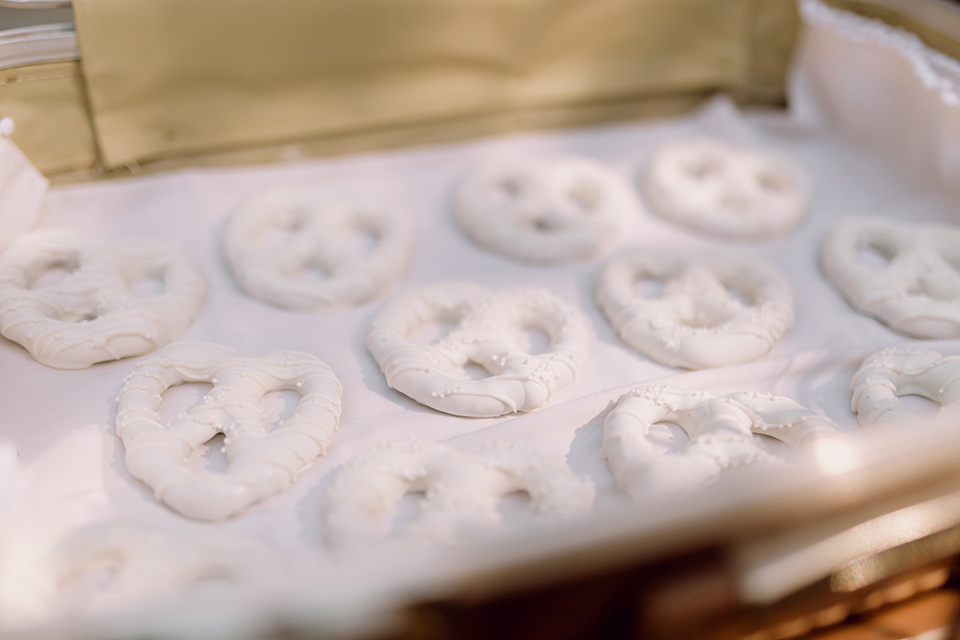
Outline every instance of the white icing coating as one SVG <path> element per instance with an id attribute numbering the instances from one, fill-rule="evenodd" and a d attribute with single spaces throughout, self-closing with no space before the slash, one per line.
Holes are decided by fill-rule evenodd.
<path id="1" fill-rule="evenodd" d="M 215 530 L 192 535 L 172 535 L 150 527 L 130 522 L 112 522 L 85 527 L 68 535 L 51 550 L 49 561 L 52 584 L 46 599 L 58 614 L 69 612 L 98 613 L 154 603 L 161 599 L 177 597 L 193 597 L 219 589 L 250 589 L 270 583 L 276 584 L 289 573 L 283 558 L 277 550 L 255 539 Z"/>
<path id="2" fill-rule="evenodd" d="M 17 238 L 0 256 L 0 334 L 26 348 L 37 361 L 51 367 L 63 369 L 83 369 L 99 362 L 144 354 L 167 344 L 188 328 L 195 318 L 203 299 L 205 288 L 201 273 L 188 258 L 166 246 L 138 240 L 106 241 L 69 229 L 48 229 L 27 233 Z M 46 286 L 33 286 L 39 277 L 57 268 L 66 272 L 60 279 Z M 160 282 L 162 292 L 140 296 L 134 288 L 139 282 Z"/>
<path id="3" fill-rule="evenodd" d="M 750 361 L 763 357 L 793 324 L 795 297 L 792 286 L 772 265 L 746 256 L 714 256 L 682 257 L 666 251 L 636 248 L 617 255 L 605 262 L 598 276 L 596 296 L 599 307 L 623 340 L 631 347 L 662 364 L 693 369 L 731 365 Z M 637 285 L 643 281 L 661 282 L 662 288 L 656 296 L 640 296 Z M 747 298 L 748 302 L 741 301 L 734 292 Z"/>
<path id="4" fill-rule="evenodd" d="M 875 318 L 900 333 L 917 338 L 960 338 L 960 275 L 954 265 L 960 264 L 960 227 L 943 225 L 920 225 L 886 220 L 850 219 L 838 223 L 825 238 L 821 250 L 821 266 L 828 279 L 854 309 L 860 313 Z"/>
<path id="5" fill-rule="evenodd" d="M 514 259 L 537 263 L 556 263 L 592 258 L 614 241 L 638 215 L 639 209 L 636 199 L 625 181 L 613 171 L 594 160 L 577 156 L 545 161 L 515 158 L 503 158 L 482 163 L 466 174 L 454 192 L 453 207 L 458 221 L 467 234 L 480 245 Z"/>
<path id="6" fill-rule="evenodd" d="M 508 413 L 532 411 L 547 403 L 554 392 L 572 383 L 587 354 L 588 337 L 585 322 L 577 311 L 549 292 L 541 289 L 519 289 L 493 294 L 471 283 L 446 282 L 432 284 L 398 296 L 386 304 L 372 321 L 366 345 L 383 372 L 388 385 L 422 404 L 450 414 L 468 417 L 494 417 Z M 516 343 L 515 334 L 528 327 L 543 331 L 549 339 L 550 346 L 541 354 L 525 353 Z M 450 333 L 432 345 L 423 346 L 410 342 L 411 336 L 422 327 L 441 322 L 456 323 Z M 471 363 L 478 365 L 490 376 L 479 380 L 470 380 L 459 374 Z"/>
<path id="7" fill-rule="evenodd" d="M 322 204 L 305 194 L 277 190 L 264 193 L 247 201 L 230 215 L 225 228 L 222 247 L 225 260 L 239 286 L 250 295 L 278 307 L 298 311 L 319 310 L 359 305 L 374 299 L 405 274 L 413 255 L 414 237 L 412 224 L 405 215 L 364 205 L 340 203 Z"/>
<path id="8" fill-rule="evenodd" d="M 541 521 L 554 521 L 572 518 L 589 512 L 594 496 L 593 486 L 576 477 L 566 465 L 554 463 L 531 451 L 513 447 L 502 446 L 478 452 L 463 452 L 442 444 L 422 441 L 403 441 L 386 444 L 354 457 L 336 476 L 327 493 L 325 513 L 326 533 L 331 544 L 337 546 L 355 545 L 387 537 L 392 532 L 387 516 L 407 493 L 424 493 L 417 519 L 398 531 L 398 535 L 416 536 L 444 543 L 452 543 L 476 531 L 488 530 L 502 520 L 497 508 L 501 498 L 513 493 L 526 492 Z"/>
<path id="9" fill-rule="evenodd" d="M 789 398 L 754 392 L 746 392 L 718 395 L 663 386 L 638 387 L 624 395 L 610 412 L 604 422 L 603 452 L 619 487 L 636 499 L 647 496 L 665 495 L 702 488 L 714 483 L 724 469 L 740 465 L 782 462 L 759 446 L 753 434 L 772 436 L 795 449 L 801 449 L 820 439 L 832 437 L 837 429 L 832 421 L 805 408 Z M 679 453 L 665 453 L 650 436 L 651 427 L 659 423 L 672 423 L 683 429 L 691 439 Z"/>
<path id="10" fill-rule="evenodd" d="M 960 356 L 944 356 L 935 352 L 917 348 L 905 349 L 890 348 L 879 351 L 864 360 L 851 382 L 852 394 L 851 409 L 856 412 L 858 421 L 864 429 L 874 432 L 896 425 L 912 425 L 920 422 L 921 418 L 909 410 L 899 398 L 905 395 L 913 395 L 923 397 L 944 407 L 956 403 L 960 398 Z"/>
<path id="11" fill-rule="evenodd" d="M 151 487 L 158 498 L 180 514 L 197 520 L 214 521 L 229 518 L 248 506 L 288 488 L 304 468 L 326 451 L 340 420 L 342 387 L 330 367 L 312 355 L 285 350 L 257 358 L 242 358 L 235 351 L 219 345 L 197 342 L 182 342 L 169 345 L 143 362 L 126 378 L 119 395 L 116 428 L 126 450 L 126 463 L 131 475 Z M 214 385 L 200 403 L 180 415 L 169 425 L 162 425 L 158 409 L 167 388 L 186 382 L 202 382 Z M 191 469 L 184 464 L 189 455 L 221 432 L 228 466 L 224 473 Z M 274 391 L 294 391 L 302 396 L 292 415 L 269 432 L 260 399 Z"/>
<path id="12" fill-rule="evenodd" d="M 767 151 L 735 147 L 718 140 L 705 138 L 670 142 L 656 150 L 650 160 L 643 178 L 645 193 L 654 209 L 662 217 L 694 231 L 721 238 L 739 240 L 764 240 L 784 235 L 796 226 L 806 211 L 809 198 L 809 180 L 801 170 L 786 159 Z"/>

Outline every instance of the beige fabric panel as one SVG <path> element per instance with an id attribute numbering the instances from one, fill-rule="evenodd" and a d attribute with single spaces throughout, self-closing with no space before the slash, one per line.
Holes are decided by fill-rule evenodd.
<path id="1" fill-rule="evenodd" d="M 89 116 L 85 108 L 84 94 L 78 62 L 60 62 L 17 67 L 0 70 L 0 116 L 11 116 L 17 125 L 12 139 L 41 171 L 48 174 L 72 170 L 91 171 L 95 164 L 96 156 Z"/>
<path id="2" fill-rule="evenodd" d="M 764 89 L 771 95 L 782 95 L 782 81 L 796 24 L 792 0 L 291 0 L 268 2 L 248 0 L 156 0 L 146 3 L 123 0 L 78 0 L 74 7 L 97 139 L 107 167 L 292 142 L 361 136 L 371 146 L 370 136 L 381 130 L 390 141 L 404 128 L 421 131 L 435 124 L 456 139 L 458 121 L 473 132 L 485 118 L 502 130 L 510 120 L 517 128 L 544 112 L 555 122 L 576 125 L 576 118 L 557 116 L 558 111 L 591 113 L 589 106 L 698 95 L 717 90 Z"/>
<path id="3" fill-rule="evenodd" d="M 903 28 L 915 34 L 928 45 L 956 59 L 960 59 L 960 43 L 957 38 L 960 33 L 960 8 L 952 3 L 932 2 L 924 0 L 824 0 L 827 4 L 842 10 L 853 12 Z"/>

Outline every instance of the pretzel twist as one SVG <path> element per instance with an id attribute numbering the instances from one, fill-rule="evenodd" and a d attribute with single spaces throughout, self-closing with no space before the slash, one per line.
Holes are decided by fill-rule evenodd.
<path id="1" fill-rule="evenodd" d="M 74 609 L 89 612 L 116 610 L 122 607 L 192 593 L 200 593 L 205 582 L 215 580 L 221 587 L 253 588 L 269 581 L 278 582 L 286 574 L 282 556 L 277 550 L 257 540 L 220 531 L 210 531 L 187 536 L 172 535 L 154 528 L 129 522 L 112 522 L 82 528 L 66 536 L 49 554 L 54 583 L 49 593 L 51 604 L 59 612 Z M 101 577 L 94 587 L 84 578 L 91 575 Z"/>
<path id="2" fill-rule="evenodd" d="M 666 219 L 692 230 L 716 237 L 738 240 L 764 240 L 784 235 L 797 225 L 806 211 L 809 195 L 809 179 L 793 163 L 770 152 L 735 147 L 712 139 L 695 139 L 669 143 L 656 150 L 651 158 L 644 176 L 644 190 L 656 213 Z"/>
<path id="3" fill-rule="evenodd" d="M 325 515 L 327 536 L 334 546 L 356 545 L 388 537 L 391 527 L 385 515 L 398 504 L 406 493 L 424 492 L 418 519 L 399 531 L 397 535 L 421 537 L 444 543 L 452 543 L 474 532 L 488 531 L 502 520 L 497 508 L 501 498 L 512 493 L 525 492 L 542 522 L 573 518 L 590 510 L 594 495 L 593 487 L 574 476 L 567 466 L 551 462 L 534 452 L 518 448 L 498 447 L 475 453 L 463 452 L 442 444 L 419 441 L 402 441 L 383 445 L 355 457 L 339 472 L 327 493 Z"/>
<path id="4" fill-rule="evenodd" d="M 225 260 L 239 286 L 250 295 L 278 307 L 297 311 L 326 310 L 363 304 L 375 298 L 404 275 L 412 258 L 414 241 L 412 226 L 407 218 L 395 212 L 354 204 L 320 204 L 306 195 L 292 192 L 272 191 L 251 199 L 235 210 L 228 220 L 222 244 Z"/>
<path id="5" fill-rule="evenodd" d="M 637 351 L 665 365 L 697 369 L 743 363 L 763 357 L 793 324 L 795 299 L 792 286 L 773 266 L 745 257 L 713 257 L 685 258 L 663 251 L 635 249 L 615 256 L 604 264 L 598 276 L 596 296 L 599 307 L 624 342 Z M 642 281 L 654 281 L 663 284 L 659 295 L 646 297 L 637 294 L 636 285 Z M 735 292 L 742 294 L 748 301 L 739 300 Z"/>
<path id="6" fill-rule="evenodd" d="M 960 265 L 960 228 L 943 225 L 920 225 L 881 220 L 851 219 L 837 224 L 826 237 L 821 247 L 821 266 L 828 279 L 854 309 L 860 313 L 875 318 L 897 332 L 916 338 L 960 338 L 960 277 L 954 265 Z M 872 264 L 863 259 L 863 252 L 869 252 L 881 264 Z"/>
<path id="7" fill-rule="evenodd" d="M 636 499 L 648 496 L 670 494 L 709 486 L 717 480 L 724 469 L 740 465 L 781 462 L 758 445 L 753 433 L 771 436 L 796 449 L 800 449 L 815 441 L 834 435 L 837 429 L 832 421 L 805 408 L 788 398 L 752 392 L 718 395 L 663 386 L 638 387 L 624 395 L 604 421 L 603 451 L 619 487 Z M 655 424 L 668 422 L 677 425 L 687 433 L 690 442 L 678 453 L 665 454 L 650 436 L 651 429 Z"/>
<path id="8" fill-rule="evenodd" d="M 459 184 L 454 195 L 454 210 L 458 221 L 466 233 L 480 245 L 514 259 L 536 263 L 558 263 L 592 258 L 613 243 L 637 216 L 640 208 L 625 181 L 607 167 L 587 158 L 570 157 L 547 162 L 518 159 L 506 159 L 482 163 L 469 172 Z"/>
<path id="9" fill-rule="evenodd" d="M 116 430 L 126 449 L 126 462 L 131 475 L 151 487 L 157 498 L 182 515 L 199 520 L 211 521 L 227 519 L 250 505 L 288 488 L 307 465 L 325 453 L 338 425 L 341 409 L 341 383 L 327 365 L 311 355 L 286 350 L 257 358 L 242 358 L 233 350 L 212 343 L 174 343 L 142 362 L 126 379 L 118 397 Z M 167 388 L 186 382 L 202 382 L 214 385 L 200 403 L 180 415 L 169 425 L 162 425 L 158 409 Z M 223 474 L 189 469 L 184 463 L 188 456 L 219 433 L 223 434 L 228 467 Z M 260 399 L 268 393 L 285 390 L 297 392 L 302 396 L 293 414 L 277 428 L 268 432 Z"/>
<path id="10" fill-rule="evenodd" d="M 99 362 L 147 353 L 169 343 L 189 327 L 199 310 L 205 290 L 203 279 L 195 265 L 183 255 L 151 242 L 131 240 L 107 243 L 70 229 L 48 229 L 19 236 L 0 256 L 0 334 L 26 348 L 37 361 L 51 367 L 63 369 L 83 369 Z M 66 271 L 60 280 L 46 286 L 33 286 L 36 280 L 54 268 Z M 139 296 L 134 288 L 139 282 L 156 281 L 163 291 Z"/>
<path id="11" fill-rule="evenodd" d="M 582 363 L 586 358 L 588 338 L 584 322 L 576 311 L 544 289 L 522 289 L 494 294 L 469 283 L 438 283 L 397 297 L 385 305 L 371 323 L 367 346 L 383 372 L 388 385 L 420 403 L 446 413 L 468 417 L 494 417 L 508 413 L 533 411 L 549 401 L 553 393 L 573 382 Z M 551 345 L 541 354 L 529 354 L 518 347 L 512 333 L 531 326 L 546 333 Z M 457 323 L 453 330 L 435 344 L 423 346 L 410 342 L 410 338 L 421 326 L 446 320 Z M 457 373 L 470 363 L 480 365 L 490 376 L 480 380 L 465 380 Z"/>
<path id="12" fill-rule="evenodd" d="M 960 356 L 946 356 L 924 349 L 904 349 L 890 348 L 879 351 L 865 359 L 851 381 L 852 394 L 851 409 L 856 412 L 858 421 L 864 429 L 874 432 L 896 425 L 917 424 L 921 419 L 906 407 L 899 397 L 906 395 L 920 396 L 945 407 L 960 401 Z"/>

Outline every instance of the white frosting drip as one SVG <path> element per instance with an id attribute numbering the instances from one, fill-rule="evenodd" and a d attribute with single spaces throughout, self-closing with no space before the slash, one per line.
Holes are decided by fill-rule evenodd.
<path id="1" fill-rule="evenodd" d="M 960 275 L 952 265 L 960 264 L 960 227 L 941 225 L 920 225 L 883 220 L 851 219 L 837 224 L 824 239 L 821 251 L 821 265 L 826 276 L 852 307 L 859 312 L 877 319 L 896 331 L 915 338 L 960 338 Z M 876 259 L 885 261 L 882 265 L 865 263 L 859 254 L 864 250 L 872 251 Z"/>
<path id="2" fill-rule="evenodd" d="M 695 139 L 668 143 L 656 150 L 650 160 L 643 179 L 645 193 L 656 212 L 664 218 L 692 230 L 718 237 L 739 240 L 761 240 L 782 236 L 796 226 L 805 212 L 809 198 L 809 179 L 791 162 L 767 151 L 739 148 L 711 139 Z"/>
<path id="3" fill-rule="evenodd" d="M 420 441 L 403 441 L 384 445 L 356 456 L 338 473 L 327 493 L 325 515 L 327 537 L 333 546 L 352 546 L 387 537 L 391 534 L 391 524 L 387 516 L 407 493 L 423 492 L 418 519 L 398 531 L 398 535 L 415 536 L 450 544 L 477 531 L 489 530 L 501 520 L 498 507 L 501 498 L 512 493 L 526 492 L 541 521 L 553 521 L 572 518 L 589 512 L 594 498 L 594 487 L 575 476 L 565 464 L 554 463 L 531 451 L 503 446 L 473 453 L 463 452 L 442 444 Z"/>
<path id="4" fill-rule="evenodd" d="M 922 349 L 904 349 L 888 348 L 880 351 L 866 358 L 852 380 L 851 387 L 853 391 L 851 409 L 856 412 L 858 421 L 864 429 L 873 432 L 897 425 L 907 426 L 921 423 L 921 418 L 906 408 L 899 398 L 905 395 L 921 396 L 944 407 L 960 401 L 960 356 L 943 356 L 938 353 Z"/>
<path id="5" fill-rule="evenodd" d="M 203 299 L 205 288 L 201 273 L 189 259 L 168 247 L 145 241 L 103 241 L 69 229 L 47 229 L 19 236 L 0 256 L 0 334 L 24 346 L 38 362 L 60 369 L 83 369 L 99 362 L 147 353 L 167 344 L 188 328 L 195 318 Z M 162 293 L 140 297 L 131 289 L 136 283 L 153 279 L 162 283 Z M 69 271 L 62 278 L 48 286 L 31 288 L 34 281 L 54 267 Z"/>
<path id="6" fill-rule="evenodd" d="M 366 345 L 384 373 L 388 385 L 422 404 L 450 414 L 468 417 L 494 417 L 508 413 L 533 411 L 549 401 L 553 393 L 573 382 L 588 351 L 588 336 L 585 323 L 577 311 L 549 292 L 539 289 L 520 289 L 499 293 L 491 293 L 471 283 L 448 282 L 429 285 L 397 297 L 386 304 L 372 321 Z M 455 328 L 437 343 L 425 347 L 411 343 L 410 338 L 420 327 L 446 320 L 456 322 Z M 530 327 L 544 331 L 551 345 L 541 354 L 527 353 L 517 346 L 512 333 Z M 480 380 L 463 379 L 457 375 L 470 363 L 481 366 L 490 376 Z"/>
<path id="7" fill-rule="evenodd" d="M 116 429 L 126 449 L 126 461 L 130 474 L 152 488 L 157 498 L 186 517 L 208 521 L 227 519 L 250 505 L 288 488 L 306 466 L 326 451 L 340 420 L 342 388 L 340 382 L 328 366 L 312 355 L 285 350 L 257 358 L 242 358 L 233 350 L 211 343 L 184 342 L 172 344 L 142 362 L 125 380 L 118 398 Z M 201 402 L 165 426 L 157 410 L 167 389 L 184 382 L 205 382 L 214 386 Z M 227 465 L 225 473 L 192 470 L 184 464 L 188 456 L 219 433 L 223 433 Z M 260 400 L 267 393 L 284 390 L 297 392 L 302 396 L 292 415 L 269 433 Z"/>
<path id="8" fill-rule="evenodd" d="M 45 598 L 52 612 L 61 615 L 68 613 L 104 613 L 163 599 L 196 596 L 218 589 L 250 589 L 278 583 L 288 572 L 284 559 L 277 550 L 255 539 L 215 530 L 188 536 L 175 536 L 147 526 L 126 522 L 113 522 L 83 528 L 68 535 L 53 548 L 47 560 L 51 583 Z"/>
<path id="9" fill-rule="evenodd" d="M 771 436 L 798 450 L 820 439 L 834 436 L 837 430 L 832 421 L 805 408 L 788 398 L 755 392 L 746 392 L 718 395 L 663 386 L 638 387 L 624 395 L 604 421 L 603 452 L 619 487 L 636 499 L 656 495 L 666 495 L 705 487 L 714 484 L 724 469 L 739 465 L 783 462 L 759 446 L 753 434 Z M 682 428 L 691 438 L 681 452 L 673 454 L 664 453 L 650 436 L 650 429 L 657 423 L 672 423 Z"/>
<path id="10" fill-rule="evenodd" d="M 373 299 L 404 275 L 412 258 L 414 242 L 413 228 L 408 218 L 395 212 L 354 204 L 321 204 L 297 192 L 271 191 L 251 199 L 233 213 L 227 221 L 222 246 L 226 262 L 238 284 L 251 296 L 286 309 L 304 311 L 360 305 Z"/>
<path id="11" fill-rule="evenodd" d="M 568 157 L 546 161 L 506 158 L 486 162 L 472 169 L 459 184 L 454 195 L 454 211 L 461 226 L 472 239 L 482 246 L 517 260 L 538 263 L 557 263 L 591 258 L 611 244 L 639 214 L 638 203 L 625 181 L 610 169 L 589 158 Z"/>
<path id="12" fill-rule="evenodd" d="M 598 275 L 596 296 L 599 307 L 624 341 L 634 349 L 663 364 L 694 369 L 729 365 L 751 361 L 763 357 L 793 324 L 795 297 L 792 286 L 772 265 L 745 256 L 684 258 L 665 251 L 637 248 L 619 254 L 606 261 Z M 641 280 L 652 280 L 664 284 L 657 297 L 642 297 L 635 288 Z M 748 297 L 750 302 L 744 303 L 732 294 L 732 290 Z"/>

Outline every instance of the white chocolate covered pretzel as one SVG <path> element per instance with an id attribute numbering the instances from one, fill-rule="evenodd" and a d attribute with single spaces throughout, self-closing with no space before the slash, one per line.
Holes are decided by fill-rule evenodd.
<path id="1" fill-rule="evenodd" d="M 890 348 L 879 351 L 864 360 L 851 382 L 852 392 L 851 409 L 856 412 L 858 421 L 865 430 L 875 432 L 891 426 L 916 424 L 921 418 L 909 410 L 899 398 L 905 395 L 919 396 L 945 407 L 960 401 L 960 356 L 944 356 L 935 352 L 917 348 L 909 349 Z"/>
<path id="2" fill-rule="evenodd" d="M 126 462 L 131 475 L 151 487 L 157 498 L 182 515 L 199 520 L 212 521 L 228 518 L 250 505 L 288 488 L 307 465 L 325 452 L 339 423 L 342 385 L 329 367 L 313 356 L 288 350 L 256 358 L 246 358 L 223 346 L 198 342 L 173 343 L 143 362 L 126 378 L 119 395 L 116 428 L 126 450 Z M 164 391 L 184 382 L 201 382 L 214 385 L 202 401 L 164 426 L 158 412 Z M 270 392 L 293 391 L 302 395 L 293 414 L 270 432 L 259 400 Z M 220 432 L 228 464 L 225 473 L 191 469 L 185 464 L 186 458 Z"/>
<path id="3" fill-rule="evenodd" d="M 729 257 L 707 256 L 685 258 L 666 251 L 636 248 L 607 259 L 598 276 L 596 296 L 599 307 L 625 343 L 641 353 L 665 365 L 695 369 L 736 364 L 755 360 L 765 355 L 793 324 L 795 298 L 792 286 L 772 265 L 744 256 Z M 639 294 L 638 285 L 646 280 L 663 287 L 650 298 Z M 736 293 L 748 300 L 743 302 Z"/>
<path id="4" fill-rule="evenodd" d="M 875 318 L 900 333 L 917 338 L 960 338 L 960 277 L 955 266 L 960 265 L 960 227 L 943 225 L 919 225 L 887 220 L 851 219 L 838 223 L 825 238 L 821 250 L 821 266 L 828 279 L 854 309 L 860 313 Z"/>
<path id="5" fill-rule="evenodd" d="M 578 516 L 590 511 L 594 496 L 594 487 L 575 476 L 566 465 L 554 463 L 531 451 L 512 447 L 500 447 L 473 453 L 463 452 L 442 444 L 419 441 L 402 441 L 384 445 L 356 456 L 338 474 L 327 492 L 325 515 L 326 530 L 329 541 L 336 546 L 352 545 L 387 537 L 392 531 L 387 515 L 407 493 L 423 492 L 418 518 L 396 533 L 421 537 L 444 543 L 452 543 L 474 532 L 487 530 L 501 521 L 497 506 L 504 496 L 520 492 L 527 494 L 541 521 L 554 521 Z"/>
<path id="6" fill-rule="evenodd" d="M 596 255 L 613 242 L 639 214 L 637 202 L 626 182 L 612 170 L 591 159 L 575 157 L 544 161 L 510 158 L 484 162 L 472 169 L 457 186 L 453 204 L 456 217 L 464 231 L 481 246 L 518 260 L 537 263 L 554 263 L 587 259 Z"/>
<path id="7" fill-rule="evenodd" d="M 203 299 L 205 288 L 202 276 L 192 261 L 170 248 L 150 242 L 133 240 L 105 241 L 71 229 L 46 229 L 19 236 L 0 256 L 0 334 L 26 348 L 37 362 L 60 369 L 83 369 L 99 362 L 147 353 L 167 344 L 188 328 L 195 318 Z M 58 280 L 45 285 L 42 276 L 63 272 Z M 142 291 L 137 287 L 143 284 L 149 285 Z"/>
<path id="8" fill-rule="evenodd" d="M 647 386 L 635 389 L 623 396 L 604 421 L 603 452 L 619 487 L 636 499 L 654 495 L 663 495 L 706 487 L 715 482 L 724 469 L 747 464 L 781 462 L 759 446 L 753 434 L 771 436 L 798 450 L 817 440 L 835 435 L 836 427 L 832 421 L 803 407 L 789 398 L 751 392 L 718 395 L 663 386 Z M 666 453 L 651 436 L 651 428 L 658 423 L 672 423 L 682 428 L 691 439 L 679 453 Z"/>
<path id="9" fill-rule="evenodd" d="M 219 531 L 210 531 L 192 535 L 172 535 L 150 527 L 130 522 L 114 522 L 89 526 L 69 534 L 51 551 L 49 560 L 53 583 L 48 596 L 49 603 L 61 613 L 65 610 L 92 613 L 118 610 L 123 607 L 143 605 L 178 596 L 198 595 L 210 587 L 248 589 L 269 582 L 277 584 L 290 570 L 277 550 L 255 539 Z"/>
<path id="10" fill-rule="evenodd" d="M 722 238 L 740 240 L 763 240 L 783 235 L 796 226 L 806 210 L 809 197 L 809 180 L 793 163 L 770 152 L 735 147 L 713 139 L 694 139 L 668 143 L 656 150 L 649 162 L 644 177 L 644 190 L 654 210 L 662 217 L 694 231 Z"/>
<path id="11" fill-rule="evenodd" d="M 549 401 L 554 392 L 570 384 L 587 355 L 588 336 L 584 320 L 574 309 L 544 289 L 520 289 L 499 293 L 491 293 L 471 283 L 448 282 L 432 284 L 398 296 L 384 306 L 371 323 L 367 346 L 383 372 L 388 385 L 422 404 L 450 414 L 468 417 L 494 417 L 508 413 L 533 411 Z M 517 344 L 516 336 L 528 326 L 544 332 L 551 344 L 542 354 L 525 353 Z M 443 322 L 455 323 L 453 330 L 433 345 L 419 345 L 411 342 L 412 335 L 425 326 Z M 467 380 L 461 373 L 471 363 L 478 365 L 490 376 L 479 380 Z"/>
<path id="12" fill-rule="evenodd" d="M 300 311 L 319 310 L 360 305 L 375 298 L 404 275 L 412 258 L 414 242 L 412 225 L 406 217 L 396 212 L 358 204 L 321 204 L 303 193 L 271 191 L 250 199 L 230 215 L 225 228 L 222 246 L 226 263 L 240 287 L 250 295 L 278 307 Z"/>

